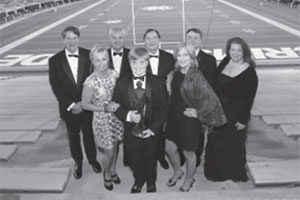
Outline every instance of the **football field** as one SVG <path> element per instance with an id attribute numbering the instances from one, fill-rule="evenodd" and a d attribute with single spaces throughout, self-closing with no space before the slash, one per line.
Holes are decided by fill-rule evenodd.
<path id="1" fill-rule="evenodd" d="M 251 47 L 253 56 L 259 66 L 281 66 L 300 65 L 300 51 L 299 10 L 290 8 L 286 6 L 273 4 L 260 6 L 258 0 L 249 1 L 245 0 L 98 0 L 87 0 L 39 13 L 0 26 L 1 35 L 0 52 L 0 71 L 20 71 L 33 70 L 44 71 L 48 69 L 47 63 L 50 56 L 63 48 L 60 33 L 65 26 L 72 25 L 79 27 L 81 31 L 80 46 L 90 49 L 96 43 L 108 46 L 108 29 L 112 26 L 123 26 L 127 32 L 125 45 L 130 48 L 137 45 L 143 45 L 143 34 L 147 28 L 157 28 L 161 34 L 161 48 L 172 51 L 176 45 L 184 40 L 184 34 L 186 30 L 192 27 L 200 28 L 203 32 L 203 49 L 214 56 L 220 61 L 224 55 L 224 50 L 227 40 L 231 37 L 239 36 L 245 39 Z"/>

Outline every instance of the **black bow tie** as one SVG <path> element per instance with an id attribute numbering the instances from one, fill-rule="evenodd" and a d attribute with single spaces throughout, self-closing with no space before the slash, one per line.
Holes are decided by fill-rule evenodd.
<path id="1" fill-rule="evenodd" d="M 122 52 L 117 53 L 119 52 L 113 52 L 113 56 L 120 55 L 118 56 L 122 56 Z"/>
<path id="2" fill-rule="evenodd" d="M 71 57 L 78 58 L 79 56 L 75 54 L 70 54 L 67 56 Z"/>
<path id="3" fill-rule="evenodd" d="M 137 77 L 133 76 L 133 80 L 139 80 L 144 81 L 145 75 L 143 76 Z"/>
<path id="4" fill-rule="evenodd" d="M 158 58 L 160 56 L 156 55 L 150 55 L 150 58 Z"/>

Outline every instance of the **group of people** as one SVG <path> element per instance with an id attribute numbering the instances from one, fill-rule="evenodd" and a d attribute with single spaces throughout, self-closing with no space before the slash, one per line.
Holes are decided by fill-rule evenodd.
<path id="1" fill-rule="evenodd" d="M 217 68 L 215 58 L 201 50 L 202 32 L 196 28 L 187 29 L 185 41 L 179 44 L 174 51 L 173 55 L 161 49 L 160 44 L 161 35 L 157 29 L 147 29 L 143 36 L 145 47 L 135 47 L 130 50 L 124 47 L 125 30 L 119 27 L 112 27 L 109 31 L 110 48 L 106 48 L 97 44 L 90 51 L 79 46 L 80 33 L 78 28 L 69 25 L 61 32 L 65 48 L 49 59 L 49 78 L 52 89 L 59 103 L 60 117 L 65 121 L 67 129 L 71 155 L 75 162 L 73 174 L 76 179 L 81 178 L 83 158 L 81 144 L 81 131 L 86 156 L 95 173 L 100 173 L 103 167 L 104 188 L 112 191 L 114 184 L 120 184 L 121 180 L 117 173 L 116 168 L 120 142 L 123 142 L 123 164 L 131 169 L 134 179 L 130 193 L 140 193 L 145 182 L 148 192 L 156 192 L 157 162 L 165 169 L 169 168 L 167 157 L 173 169 L 173 174 L 167 182 L 167 186 L 172 187 L 184 176 L 184 180 L 179 190 L 187 193 L 193 186 L 196 168 L 200 165 L 202 154 L 205 148 L 204 174 L 207 179 L 213 181 L 224 181 L 230 179 L 234 181 L 247 181 L 246 165 L 246 132 L 251 110 L 257 89 L 258 81 L 255 69 L 255 63 L 252 58 L 249 46 L 242 38 L 236 37 L 229 39 L 226 46 L 226 55 Z M 102 152 L 103 158 L 100 165 L 96 158 L 96 149 Z M 181 166 L 185 163 L 185 173 Z M 204 145 L 206 134 L 208 140 Z"/>

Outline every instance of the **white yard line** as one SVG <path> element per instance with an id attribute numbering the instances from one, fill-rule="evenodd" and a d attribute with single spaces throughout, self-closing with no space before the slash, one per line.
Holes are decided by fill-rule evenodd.
<path id="1" fill-rule="evenodd" d="M 30 40 L 47 31 L 69 20 L 85 12 L 102 3 L 107 0 L 102 0 L 85 8 L 75 13 L 64 18 L 49 25 L 32 33 L 9 44 L 1 48 L 0 49 L 0 55 Z"/>
<path id="2" fill-rule="evenodd" d="M 252 12 L 248 10 L 235 5 L 226 1 L 222 0 L 218 0 L 219 2 L 229 6 L 242 12 L 258 19 L 272 25 L 290 33 L 299 37 L 300 37 L 300 31 L 299 31 L 295 29 L 280 23 L 276 21 L 260 15 L 256 13 Z"/>

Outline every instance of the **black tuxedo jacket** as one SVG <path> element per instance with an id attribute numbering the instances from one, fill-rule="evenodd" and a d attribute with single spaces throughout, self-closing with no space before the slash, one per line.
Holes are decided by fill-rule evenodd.
<path id="1" fill-rule="evenodd" d="M 172 54 L 169 53 L 163 50 L 159 49 L 159 54 L 158 71 L 158 75 L 156 76 L 166 79 L 168 74 L 174 69 L 175 61 Z M 150 65 L 150 61 L 147 69 L 147 73 L 152 74 L 151 66 Z"/>
<path id="2" fill-rule="evenodd" d="M 147 99 L 145 116 L 144 120 L 146 128 L 150 128 L 156 135 L 166 119 L 167 112 L 168 106 L 168 96 L 164 79 L 154 76 L 150 74 L 146 74 L 146 95 Z M 124 122 L 125 130 L 125 134 L 132 130 L 135 123 L 126 122 L 126 118 L 129 111 L 134 109 L 132 98 L 134 89 L 133 85 L 132 74 L 128 74 L 128 75 L 121 77 L 117 80 L 113 96 L 113 100 L 121 105 L 115 113 L 120 120 Z"/>
<path id="3" fill-rule="evenodd" d="M 128 56 L 130 49 L 126 48 L 123 48 L 123 52 L 121 66 L 119 76 L 120 77 L 126 74 L 131 74 L 131 70 L 129 62 Z M 112 56 L 111 54 L 112 50 L 111 48 L 108 49 L 110 64 L 109 68 L 112 69 L 114 69 L 113 63 Z"/>
<path id="4" fill-rule="evenodd" d="M 64 119 L 67 117 L 68 113 L 67 109 L 73 102 L 77 102 L 81 101 L 82 90 L 83 88 L 83 84 L 85 80 L 89 75 L 91 71 L 91 66 L 89 58 L 89 50 L 81 48 L 79 48 L 78 68 L 78 72 L 77 83 L 75 81 L 67 59 L 65 54 L 65 50 L 60 51 L 49 59 L 49 80 L 53 91 L 59 103 L 59 109 L 61 118 Z"/>
<path id="5" fill-rule="evenodd" d="M 197 56 L 198 66 L 199 64 L 199 69 L 203 74 L 206 79 L 212 87 L 214 87 L 216 71 L 217 68 L 216 61 L 215 57 L 206 53 L 201 50 L 200 50 Z"/>

